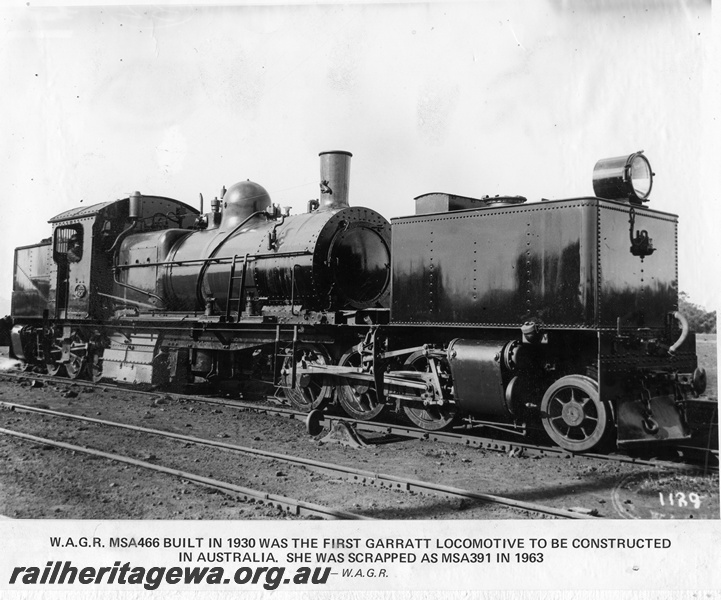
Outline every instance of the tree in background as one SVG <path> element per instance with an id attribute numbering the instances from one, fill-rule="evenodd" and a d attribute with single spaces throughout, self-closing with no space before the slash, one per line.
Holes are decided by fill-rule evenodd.
<path id="1" fill-rule="evenodd" d="M 687 319 L 691 331 L 697 333 L 716 333 L 716 311 L 709 312 L 697 305 L 690 302 L 688 294 L 684 292 L 680 292 L 679 297 L 679 310 Z"/>

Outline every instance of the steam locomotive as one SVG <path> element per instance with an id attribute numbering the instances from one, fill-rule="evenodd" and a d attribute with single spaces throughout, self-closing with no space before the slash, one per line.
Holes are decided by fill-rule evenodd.
<path id="1" fill-rule="evenodd" d="M 139 384 L 187 384 L 200 379 L 220 385 L 261 383 L 282 390 L 290 403 L 307 412 L 334 404 L 356 419 L 369 420 L 395 413 L 430 431 L 463 422 L 524 435 L 537 428 L 569 451 L 676 441 L 689 436 L 685 412 L 687 398 L 705 391 L 705 372 L 697 366 L 695 339 L 677 305 L 677 216 L 646 208 L 654 174 L 643 152 L 599 161 L 594 170 L 594 196 L 530 203 L 518 196 L 470 198 L 443 192 L 417 196 L 415 214 L 388 220 L 373 210 L 347 204 L 351 153 L 334 151 L 320 153 L 320 198 L 309 201 L 306 214 L 293 215 L 273 204 L 265 188 L 248 180 L 237 183 L 212 200 L 208 212 L 170 198 L 134 193 L 127 198 L 69 210 L 51 219 L 52 237 L 16 250 L 10 328 L 11 354 L 34 368 L 44 366 L 49 373 Z"/>

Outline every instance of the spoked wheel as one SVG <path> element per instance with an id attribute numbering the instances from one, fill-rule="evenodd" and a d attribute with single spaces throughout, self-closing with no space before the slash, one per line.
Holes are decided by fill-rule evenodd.
<path id="1" fill-rule="evenodd" d="M 62 376 L 66 375 L 65 365 L 59 362 L 62 355 L 62 348 L 59 337 L 55 335 L 54 329 L 52 332 L 52 337 L 44 353 L 44 360 L 47 372 L 50 376 Z"/>
<path id="2" fill-rule="evenodd" d="M 89 347 L 87 337 L 84 333 L 79 330 L 74 330 L 70 339 L 69 360 L 65 365 L 68 376 L 72 379 L 78 379 L 85 375 L 88 361 L 88 349 Z"/>
<path id="3" fill-rule="evenodd" d="M 569 375 L 561 378 L 551 385 L 544 395 L 541 405 L 542 423 L 549 437 L 562 448 L 571 451 L 578 452 L 591 450 L 602 442 L 610 429 L 608 420 L 609 412 L 604 402 L 600 400 L 597 383 L 589 377 L 578 375 Z"/>
<path id="4" fill-rule="evenodd" d="M 46 369 L 48 374 L 52 376 L 57 376 L 61 377 L 67 374 L 64 364 L 50 362 L 46 362 Z"/>
<path id="5" fill-rule="evenodd" d="M 351 417 L 360 420 L 373 420 L 383 413 L 388 405 L 378 402 L 377 394 L 369 382 L 348 379 L 346 384 L 338 387 L 338 399 L 343 410 Z M 362 355 L 356 351 L 350 351 L 343 355 L 339 364 L 345 366 L 360 367 L 362 363 Z"/>
<path id="6" fill-rule="evenodd" d="M 447 403 L 443 405 L 423 405 L 420 401 L 416 403 L 408 402 L 403 402 L 403 410 L 406 417 L 415 425 L 426 430 L 441 430 L 450 426 L 453 422 L 457 413 L 456 405 Z M 420 372 L 431 372 L 431 367 L 427 358 L 423 353 L 419 352 L 411 355 L 405 362 L 405 366 Z M 448 376 L 450 382 L 448 363 L 444 360 L 436 362 L 440 377 Z"/>
<path id="7" fill-rule="evenodd" d="M 456 414 L 456 409 L 454 405 L 446 405 L 442 406 L 436 405 L 424 406 L 421 404 L 415 405 L 406 403 L 403 406 L 404 413 L 414 424 L 422 429 L 436 431 L 449 427 L 454 421 Z"/>
<path id="8" fill-rule="evenodd" d="M 322 346 L 309 344 L 296 344 L 295 356 L 287 356 L 284 360 L 281 375 L 281 380 L 285 390 L 286 397 L 294 407 L 305 412 L 315 409 L 322 408 L 330 397 L 330 387 L 322 384 L 322 378 L 297 375 L 295 385 L 292 387 L 292 370 L 294 360 L 297 368 L 303 368 L 307 365 L 326 365 L 331 364 L 330 358 Z"/>

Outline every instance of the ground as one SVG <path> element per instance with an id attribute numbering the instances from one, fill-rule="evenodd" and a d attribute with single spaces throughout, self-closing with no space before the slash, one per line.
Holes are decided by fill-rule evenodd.
<path id="1" fill-rule="evenodd" d="M 527 457 L 419 440 L 387 440 L 360 450 L 334 444 L 322 444 L 308 436 L 302 423 L 289 419 L 155 396 L 122 393 L 108 388 L 99 390 L 83 385 L 31 385 L 30 379 L 22 384 L 0 375 L 0 399 L 195 436 L 362 468 L 370 471 L 395 474 L 568 509 L 575 508 L 607 518 L 719 518 L 718 476 L 677 475 L 651 468 L 578 458 Z M 279 509 L 245 502 L 179 478 L 104 459 L 90 457 L 0 434 L 0 514 L 13 518 L 210 519 L 279 518 Z M 304 469 L 291 468 L 280 462 L 247 458 L 243 455 L 91 424 L 0 410 L 0 426 L 113 452 L 258 489 L 377 518 L 410 519 L 437 518 L 539 518 L 523 511 L 395 491 L 371 489 Z M 699 357 L 709 373 L 709 397 L 717 398 L 716 337 L 699 336 Z"/>

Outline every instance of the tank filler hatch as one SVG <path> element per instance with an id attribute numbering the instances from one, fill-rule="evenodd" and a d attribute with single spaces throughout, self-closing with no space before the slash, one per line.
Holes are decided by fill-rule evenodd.
<path id="1" fill-rule="evenodd" d="M 420 195 L 415 198 L 416 206 L 415 215 L 421 215 L 457 211 L 481 208 L 494 207 L 510 206 L 526 202 L 526 198 L 522 196 L 496 196 L 492 197 L 487 195 L 480 198 L 474 198 L 439 192 Z"/>

